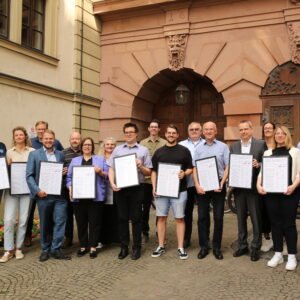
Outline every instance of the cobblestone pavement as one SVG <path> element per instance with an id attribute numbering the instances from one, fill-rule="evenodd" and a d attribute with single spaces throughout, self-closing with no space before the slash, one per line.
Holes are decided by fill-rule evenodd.
<path id="1" fill-rule="evenodd" d="M 236 238 L 236 217 L 232 214 L 226 214 L 224 222 L 224 231 L 223 246 L 224 260 L 218 262 L 211 253 L 203 260 L 197 260 L 198 247 L 196 230 L 193 233 L 192 246 L 188 249 L 189 259 L 185 261 L 180 260 L 177 255 L 174 221 L 170 219 L 168 226 L 167 252 L 159 258 L 152 258 L 151 253 L 156 246 L 154 229 L 149 241 L 143 248 L 141 260 L 133 261 L 129 257 L 121 261 L 116 258 L 119 251 L 118 246 L 107 246 L 100 251 L 97 259 L 92 260 L 88 257 L 77 258 L 74 254 L 77 249 L 76 245 L 67 251 L 73 256 L 71 261 L 59 261 L 52 259 L 42 263 L 37 260 L 40 252 L 37 240 L 31 248 L 25 249 L 25 259 L 18 261 L 14 259 L 5 264 L 0 264 L 0 300 L 29 300 L 92 299 L 111 300 L 170 299 L 174 300 L 223 299 L 300 299 L 300 265 L 295 272 L 286 272 L 283 264 L 274 269 L 268 268 L 266 263 L 273 253 L 264 254 L 261 260 L 252 263 L 248 255 L 238 258 L 232 258 L 232 248 L 233 242 Z M 156 220 L 152 211 L 152 221 Z"/>

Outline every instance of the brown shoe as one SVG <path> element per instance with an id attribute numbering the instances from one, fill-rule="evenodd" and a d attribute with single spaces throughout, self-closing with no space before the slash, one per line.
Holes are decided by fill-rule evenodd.
<path id="1" fill-rule="evenodd" d="M 26 236 L 24 240 L 24 246 L 27 247 L 31 247 L 32 245 L 32 238 L 30 236 Z"/>

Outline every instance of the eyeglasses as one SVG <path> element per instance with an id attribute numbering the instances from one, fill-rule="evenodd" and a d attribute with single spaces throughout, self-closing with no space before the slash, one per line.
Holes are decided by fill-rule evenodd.
<path id="1" fill-rule="evenodd" d="M 83 144 L 83 147 L 92 147 L 92 144 Z"/>
<path id="2" fill-rule="evenodd" d="M 264 131 L 273 131 L 274 130 L 273 127 L 266 127 L 265 126 Z"/>
<path id="3" fill-rule="evenodd" d="M 126 135 L 133 134 L 137 133 L 134 131 L 126 131 L 128 132 L 125 131 L 124 134 Z"/>
<path id="4" fill-rule="evenodd" d="M 199 128 L 190 128 L 189 131 L 199 131 L 201 129 Z"/>
<path id="5" fill-rule="evenodd" d="M 274 135 L 277 136 L 286 136 L 286 133 L 282 132 L 278 132 Z"/>

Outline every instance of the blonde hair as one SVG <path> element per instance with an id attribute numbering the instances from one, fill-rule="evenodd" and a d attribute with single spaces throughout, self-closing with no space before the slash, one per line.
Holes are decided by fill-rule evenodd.
<path id="1" fill-rule="evenodd" d="M 113 143 L 113 144 L 117 145 L 117 142 L 115 138 L 111 137 L 106 137 L 101 144 L 99 150 L 98 155 L 103 156 L 105 155 L 105 151 L 104 147 L 107 142 L 111 140 Z"/>
<path id="2" fill-rule="evenodd" d="M 272 144 L 272 149 L 274 149 L 278 146 L 277 145 L 275 138 L 276 133 L 278 130 L 278 129 L 282 130 L 285 134 L 285 146 L 288 150 L 289 149 L 293 147 L 294 147 L 290 131 L 289 130 L 286 126 L 279 125 L 275 127 Z"/>
<path id="3" fill-rule="evenodd" d="M 12 131 L 13 138 L 12 143 L 14 147 L 16 144 L 14 139 L 14 135 L 16 131 L 22 131 L 24 133 L 25 137 L 25 146 L 31 147 L 29 146 L 31 146 L 31 142 L 28 134 L 26 129 L 22 126 L 19 126 L 15 127 Z"/>

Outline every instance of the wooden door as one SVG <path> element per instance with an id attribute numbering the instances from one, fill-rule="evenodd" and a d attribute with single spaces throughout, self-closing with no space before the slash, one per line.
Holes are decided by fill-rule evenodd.
<path id="1" fill-rule="evenodd" d="M 178 126 L 180 134 L 180 140 L 186 139 L 188 135 L 187 130 L 188 124 L 194 121 L 200 122 L 202 124 L 207 121 L 213 121 L 217 124 L 218 132 L 217 138 L 220 140 L 224 140 L 224 128 L 226 125 L 226 119 L 224 115 L 223 105 L 224 101 L 222 95 L 217 92 L 211 84 L 198 82 L 192 84 L 184 83 L 190 90 L 190 100 L 184 105 L 178 105 L 175 101 L 175 88 L 169 90 L 164 93 L 154 108 L 153 114 L 153 118 L 160 120 L 161 124 L 161 131 L 163 135 L 168 124 L 172 123 Z"/>

